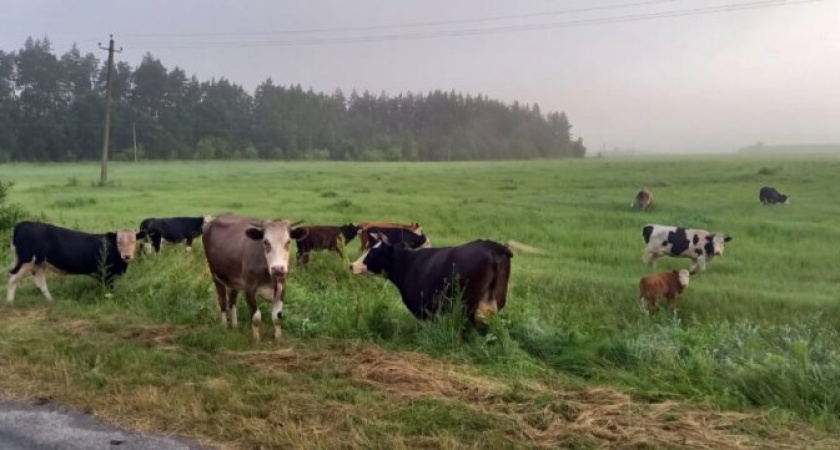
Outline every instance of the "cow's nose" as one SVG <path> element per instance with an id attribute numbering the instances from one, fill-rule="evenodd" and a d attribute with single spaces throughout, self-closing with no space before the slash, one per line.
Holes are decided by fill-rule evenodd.
<path id="1" fill-rule="evenodd" d="M 273 266 L 271 270 L 272 275 L 276 277 L 283 277 L 287 275 L 287 271 L 286 267 L 280 266 Z"/>
<path id="2" fill-rule="evenodd" d="M 127 262 L 132 260 L 132 255 L 127 254 L 123 254 L 125 255 L 122 255 L 122 259 Z"/>

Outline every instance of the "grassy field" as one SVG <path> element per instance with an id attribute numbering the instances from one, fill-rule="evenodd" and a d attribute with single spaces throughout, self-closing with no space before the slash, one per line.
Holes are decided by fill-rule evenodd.
<path id="1" fill-rule="evenodd" d="M 837 257 L 840 246 L 839 157 L 706 157 L 436 164 L 223 162 L 114 164 L 112 187 L 91 187 L 99 169 L 93 165 L 0 165 L 0 180 L 15 182 L 9 200 L 57 224 L 92 231 L 137 226 L 143 218 L 228 212 L 304 220 L 313 225 L 377 220 L 419 221 L 435 246 L 454 245 L 478 238 L 521 241 L 542 251 L 514 256 L 508 306 L 492 321 L 490 334 L 461 340 L 458 317 L 444 317 L 437 323 L 415 322 L 400 301 L 396 289 L 383 279 L 351 275 L 346 265 L 358 252 L 358 241 L 352 241 L 347 259 L 319 253 L 307 267 L 293 266 L 285 310 L 283 341 L 251 343 L 245 301 L 239 301 L 240 330 L 222 331 L 201 246 L 189 255 L 179 246 L 135 262 L 110 293 L 86 277 L 47 277 L 56 302 L 48 305 L 27 279 L 13 304 L 0 306 L 0 395 L 50 399 L 141 430 L 160 430 L 231 448 L 522 448 L 592 447 L 691 448 L 838 448 L 840 425 L 840 274 Z M 724 232 L 734 237 L 722 258 L 710 262 L 706 272 L 694 278 L 674 310 L 649 318 L 638 308 L 638 278 L 650 271 L 641 264 L 645 223 L 685 225 Z M 761 207 L 756 197 L 762 185 L 772 185 L 791 196 L 791 206 Z M 628 203 L 643 184 L 652 188 L 658 204 L 649 212 L 631 211 Z M 688 268 L 689 260 L 661 259 L 657 269 Z M 12 265 L 8 249 L 2 245 L 0 258 Z"/>

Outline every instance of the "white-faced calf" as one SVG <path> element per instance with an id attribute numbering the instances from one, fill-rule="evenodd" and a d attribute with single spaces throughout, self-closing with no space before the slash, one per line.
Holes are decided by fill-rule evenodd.
<path id="1" fill-rule="evenodd" d="M 639 290 L 640 302 L 644 308 L 646 306 L 650 314 L 655 314 L 658 309 L 658 303 L 660 299 L 665 298 L 669 307 L 672 307 L 674 299 L 680 294 L 689 283 L 690 274 L 688 270 L 683 269 L 649 275 L 641 278 L 639 285 Z"/>

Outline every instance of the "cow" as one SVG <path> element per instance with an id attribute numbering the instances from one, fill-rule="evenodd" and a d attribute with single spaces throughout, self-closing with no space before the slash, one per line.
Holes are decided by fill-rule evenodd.
<path id="1" fill-rule="evenodd" d="M 353 240 L 356 236 L 359 228 L 351 223 L 341 226 L 309 226 L 299 227 L 307 232 L 302 238 L 296 239 L 297 247 L 297 258 L 299 262 L 304 263 L 308 262 L 310 252 L 317 250 L 325 250 L 334 251 L 343 256 L 342 249 L 345 244 Z M 342 244 L 338 243 L 343 240 Z"/>
<path id="2" fill-rule="evenodd" d="M 465 315 L 472 325 L 483 328 L 487 319 L 505 306 L 512 253 L 507 247 L 490 240 L 476 240 L 457 247 L 429 248 L 412 251 L 389 243 L 385 237 L 374 233 L 370 236 L 374 243 L 359 259 L 350 265 L 351 271 L 356 274 L 369 273 L 383 275 L 395 285 L 400 292 L 403 302 L 415 318 L 422 320 L 432 319 L 439 313 L 452 309 L 452 299 L 461 297 Z"/>
<path id="3" fill-rule="evenodd" d="M 394 222 L 374 222 L 363 222 L 358 225 L 358 233 L 360 237 L 361 250 L 363 251 L 370 247 L 369 245 L 366 231 L 370 228 L 403 228 L 411 231 L 418 235 L 423 233 L 422 229 L 419 223 L 413 222 L 409 224 Z"/>
<path id="4" fill-rule="evenodd" d="M 431 244 L 427 237 L 423 234 L 419 234 L 403 228 L 387 228 L 373 227 L 367 229 L 365 232 L 368 244 L 372 243 L 370 236 L 373 234 L 377 234 L 386 238 L 391 245 L 399 246 L 410 249 L 425 248 L 430 248 Z"/>
<path id="5" fill-rule="evenodd" d="M 643 187 L 637 194 L 633 201 L 630 204 L 631 207 L 637 207 L 641 209 L 647 209 L 651 207 L 654 199 L 652 191 L 646 187 Z"/>
<path id="6" fill-rule="evenodd" d="M 160 252 L 162 241 L 177 243 L 185 240 L 187 252 L 191 250 L 193 240 L 202 234 L 203 225 L 211 219 L 210 215 L 200 217 L 148 218 L 143 220 L 140 225 L 140 231 L 145 232 L 148 240 L 146 243 L 147 250 L 151 245 L 156 253 Z"/>
<path id="7" fill-rule="evenodd" d="M 774 187 L 765 186 L 760 189 L 759 195 L 759 199 L 762 205 L 782 203 L 783 204 L 790 204 L 789 196 L 779 193 Z"/>
<path id="8" fill-rule="evenodd" d="M 692 275 L 705 270 L 706 262 L 723 254 L 725 243 L 731 241 L 733 237 L 720 233 L 714 233 L 700 229 L 688 229 L 680 227 L 653 224 L 649 224 L 643 227 L 642 235 L 646 244 L 646 248 L 642 258 L 643 265 L 652 266 L 657 258 L 664 256 L 681 257 L 689 258 L 693 260 L 690 273 Z"/>
<path id="9" fill-rule="evenodd" d="M 690 272 L 684 269 L 652 274 L 641 278 L 639 284 L 640 303 L 642 307 L 646 307 L 651 315 L 655 314 L 658 310 L 658 302 L 660 298 L 665 298 L 669 307 L 671 307 L 676 296 L 682 293 L 684 289 L 689 284 Z"/>
<path id="10" fill-rule="evenodd" d="M 272 301 L 271 315 L 275 330 L 274 339 L 280 339 L 282 311 L 289 271 L 290 246 L 292 239 L 304 238 L 306 231 L 287 220 L 261 220 L 232 215 L 222 215 L 205 224 L 202 239 L 206 257 L 216 291 L 223 326 L 237 328 L 236 302 L 239 291 L 244 291 L 251 315 L 252 336 L 256 340 L 260 339 L 261 314 L 257 304 L 257 295 Z"/>
<path id="11" fill-rule="evenodd" d="M 33 273 L 34 283 L 48 301 L 54 300 L 47 287 L 46 276 L 47 268 L 59 273 L 77 275 L 88 275 L 98 279 L 110 288 L 117 277 L 126 272 L 128 265 L 135 257 L 137 240 L 143 237 L 144 233 L 131 230 L 121 230 L 99 234 L 93 234 L 64 228 L 46 223 L 24 221 L 15 225 L 12 236 L 12 249 L 15 260 L 14 266 L 9 272 L 9 278 L 7 286 L 7 302 L 13 302 L 18 283 L 29 272 Z"/>

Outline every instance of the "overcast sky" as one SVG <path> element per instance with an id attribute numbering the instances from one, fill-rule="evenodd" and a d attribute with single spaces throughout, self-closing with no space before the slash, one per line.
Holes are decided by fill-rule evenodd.
<path id="1" fill-rule="evenodd" d="M 76 41 L 83 52 L 91 51 L 112 32 L 124 52 L 117 57 L 136 67 L 144 53 L 151 52 L 169 68 L 177 65 L 203 79 L 225 76 L 250 90 L 270 76 L 278 84 L 296 83 L 319 90 L 423 91 L 442 89 L 484 94 L 507 101 L 539 104 L 543 111 L 566 111 L 576 136 L 581 136 L 591 150 L 619 147 L 663 151 L 730 151 L 759 140 L 769 143 L 813 143 L 840 142 L 840 0 L 830 0 L 704 15 L 695 10 L 728 5 L 752 5 L 769 3 L 761 0 L 426 0 L 422 1 L 372 0 L 246 1 L 106 0 L 65 1 L 19 0 L 4 1 L 0 14 L 0 48 L 7 51 L 20 48 L 27 36 L 48 36 L 60 54 Z M 571 27 L 577 21 L 647 15 L 679 10 L 685 16 Z M 496 32 L 464 36 L 466 30 L 496 29 Z M 374 38 L 373 42 L 352 42 L 359 38 Z M 543 30 L 533 24 L 554 24 Z"/>

